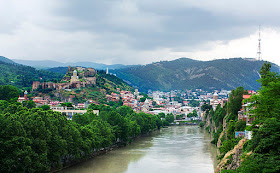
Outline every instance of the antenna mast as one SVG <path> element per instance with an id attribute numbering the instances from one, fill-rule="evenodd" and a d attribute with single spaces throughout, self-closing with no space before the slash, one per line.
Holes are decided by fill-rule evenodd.
<path id="1" fill-rule="evenodd" d="M 259 33 L 258 46 L 257 56 L 257 60 L 259 61 L 263 60 L 261 58 L 261 41 L 260 28 L 260 24 L 259 27 Z"/>

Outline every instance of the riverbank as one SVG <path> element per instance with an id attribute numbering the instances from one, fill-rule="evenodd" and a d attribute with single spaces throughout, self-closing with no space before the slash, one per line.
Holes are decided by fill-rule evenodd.
<path id="1" fill-rule="evenodd" d="M 49 172 L 51 173 L 55 173 L 60 172 L 66 169 L 76 165 L 94 158 L 108 153 L 109 152 L 114 150 L 114 149 L 127 147 L 127 146 L 131 145 L 134 141 L 142 137 L 144 137 L 150 134 L 160 130 L 161 129 L 154 129 L 147 133 L 139 135 L 132 139 L 132 141 L 125 144 L 123 143 L 116 143 L 109 147 L 103 148 L 98 151 L 95 152 L 91 155 L 86 158 L 85 158 L 71 162 L 70 162 L 66 164 L 61 168 L 59 169 L 54 169 Z"/>
<path id="2" fill-rule="evenodd" d="M 68 163 L 60 169 L 52 170 L 51 169 L 50 173 L 54 173 L 59 172 L 70 167 L 80 163 L 83 162 L 87 161 L 95 157 L 105 154 L 110 151 L 111 151 L 116 148 L 119 148 L 115 146 L 112 146 L 114 147 L 110 147 L 109 149 L 103 149 L 93 153 L 92 155 L 86 158 L 85 158 L 75 161 Z"/>

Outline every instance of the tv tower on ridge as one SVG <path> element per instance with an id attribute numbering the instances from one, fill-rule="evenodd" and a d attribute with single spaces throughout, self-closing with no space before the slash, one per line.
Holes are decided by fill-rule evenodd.
<path id="1" fill-rule="evenodd" d="M 259 34 L 258 45 L 257 58 L 255 58 L 259 61 L 263 60 L 261 58 L 261 41 L 260 28 L 260 24 L 259 26 Z"/>

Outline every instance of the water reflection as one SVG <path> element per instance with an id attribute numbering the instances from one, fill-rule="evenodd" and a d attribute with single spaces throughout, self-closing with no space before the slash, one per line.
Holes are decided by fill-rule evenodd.
<path id="1" fill-rule="evenodd" d="M 191 173 L 200 172 L 214 172 L 214 167 L 216 164 L 216 149 L 210 142 L 210 135 L 202 131 L 196 126 L 179 126 L 175 127 L 170 127 L 140 138 L 130 145 L 124 148 L 117 149 L 105 155 L 99 156 L 88 161 L 78 164 L 61 172 L 74 173 L 96 173 L 94 172 L 103 173 L 103 172 L 110 173 L 119 173 L 124 172 L 131 173 L 168 172 L 193 172 Z"/>

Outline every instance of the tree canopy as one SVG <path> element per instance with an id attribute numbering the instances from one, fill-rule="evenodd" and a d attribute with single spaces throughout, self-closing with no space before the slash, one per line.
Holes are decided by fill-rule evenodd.
<path id="1" fill-rule="evenodd" d="M 140 134 L 149 132 L 162 126 L 162 122 L 158 116 L 142 113 L 136 113 L 130 108 L 126 106 L 122 106 L 117 109 L 113 107 L 102 105 L 90 105 L 89 111 L 82 115 L 78 114 L 74 115 L 72 121 L 67 119 L 63 114 L 50 110 L 49 107 L 32 108 L 16 102 L 12 103 L 4 100 L 0 100 L 0 145 L 3 147 L 0 147 L 0 172 L 47 172 L 53 169 L 58 169 L 67 164 L 90 156 L 95 152 L 111 146 L 113 144 L 120 144 L 124 145 Z M 100 110 L 100 117 L 92 113 L 92 108 Z"/>

